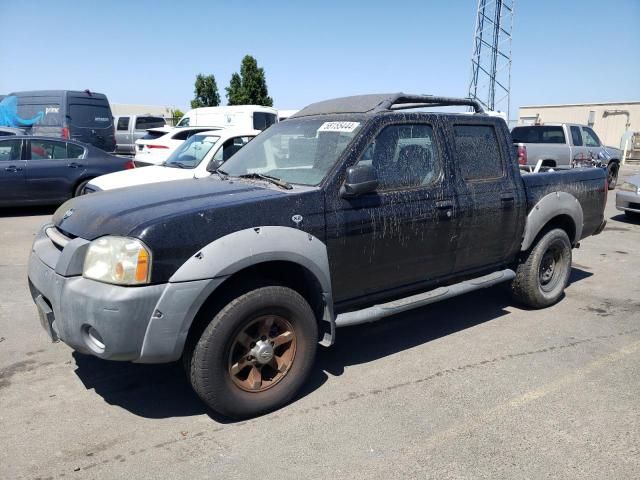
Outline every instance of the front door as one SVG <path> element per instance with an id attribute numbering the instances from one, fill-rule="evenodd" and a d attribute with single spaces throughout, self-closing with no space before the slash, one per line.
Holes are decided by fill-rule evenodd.
<path id="1" fill-rule="evenodd" d="M 0 141 L 0 204 L 9 204 L 22 202 L 26 199 L 25 186 L 25 169 L 26 163 L 23 159 L 22 148 L 23 140 L 19 139 L 4 139 Z"/>
<path id="2" fill-rule="evenodd" d="M 359 297 L 405 287 L 409 288 L 423 282 L 448 275 L 452 271 L 455 247 L 455 200 L 448 182 L 444 180 L 448 174 L 441 141 L 431 124 L 417 121 L 413 123 L 388 124 L 383 126 L 357 162 L 371 165 L 378 177 L 379 185 L 376 191 L 353 198 L 341 198 L 336 191 L 336 199 L 327 199 L 327 240 L 334 298 L 336 302 L 355 300 Z"/>
<path id="3" fill-rule="evenodd" d="M 72 196 L 75 187 L 81 179 L 86 168 L 84 158 L 69 158 L 67 151 L 67 141 L 33 139 L 28 142 L 26 175 L 27 193 L 31 199 L 36 199 L 55 202 L 64 200 Z"/>

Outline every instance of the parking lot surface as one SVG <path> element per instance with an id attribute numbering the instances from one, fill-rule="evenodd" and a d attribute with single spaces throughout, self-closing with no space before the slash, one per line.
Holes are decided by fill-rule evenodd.
<path id="1" fill-rule="evenodd" d="M 0 211 L 0 479 L 208 478 L 314 479 L 431 478 L 437 479 L 590 478 L 640 479 L 640 224 L 629 221 L 615 209 L 615 192 L 609 192 L 606 214 L 609 224 L 601 235 L 586 239 L 574 253 L 572 276 L 563 301 L 547 310 L 527 311 L 514 305 L 503 287 L 477 292 L 373 324 L 339 330 L 335 347 L 320 350 L 312 378 L 296 401 L 275 413 L 244 422 L 229 422 L 208 412 L 189 387 L 179 365 L 143 365 L 109 362 L 74 353 L 63 344 L 48 344 L 29 294 L 26 278 L 27 261 L 34 232 L 51 216 L 53 208 Z M 621 176 L 639 172 L 627 167 Z"/>

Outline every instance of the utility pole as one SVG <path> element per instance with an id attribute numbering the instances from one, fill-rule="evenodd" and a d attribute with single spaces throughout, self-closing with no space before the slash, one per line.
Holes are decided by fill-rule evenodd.
<path id="1" fill-rule="evenodd" d="M 469 97 L 477 99 L 487 110 L 505 112 L 508 122 L 510 113 L 511 56 L 512 32 L 515 0 L 479 0 L 478 4 L 473 53 L 471 59 L 472 67 L 471 80 L 469 86 Z"/>

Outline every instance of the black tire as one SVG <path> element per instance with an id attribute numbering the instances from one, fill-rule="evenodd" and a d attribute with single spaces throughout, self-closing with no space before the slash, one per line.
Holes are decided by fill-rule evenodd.
<path id="1" fill-rule="evenodd" d="M 84 187 L 89 183 L 91 179 L 86 179 L 82 181 L 76 186 L 76 187 L 73 194 L 73 197 L 77 197 L 82 195 Z"/>
<path id="2" fill-rule="evenodd" d="M 544 234 L 530 250 L 516 268 L 516 276 L 511 285 L 511 291 L 514 298 L 525 306 L 538 309 L 553 305 L 562 297 L 570 275 L 572 256 L 572 247 L 567 233 L 561 229 L 552 229 Z"/>
<path id="3" fill-rule="evenodd" d="M 236 419 L 251 417 L 266 413 L 282 406 L 289 402 L 304 383 L 313 365 L 318 341 L 318 330 L 316 318 L 310 306 L 302 296 L 290 288 L 278 286 L 268 286 L 255 289 L 236 298 L 219 311 L 205 329 L 194 347 L 190 360 L 185 363 L 190 366 L 190 381 L 194 390 L 211 409 L 225 416 Z M 286 373 L 275 372 L 273 384 L 260 391 L 248 391 L 238 385 L 238 378 L 232 374 L 232 360 L 241 332 L 245 332 L 259 319 L 272 316 L 286 321 L 293 332 L 295 349 Z M 267 365 L 259 365 L 268 371 Z M 249 367 L 250 375 L 254 367 Z M 252 360 L 257 364 L 255 355 Z"/>
<path id="4" fill-rule="evenodd" d="M 614 190 L 617 184 L 618 178 L 619 169 L 619 165 L 615 162 L 610 162 L 607 169 L 607 174 L 608 190 Z"/>

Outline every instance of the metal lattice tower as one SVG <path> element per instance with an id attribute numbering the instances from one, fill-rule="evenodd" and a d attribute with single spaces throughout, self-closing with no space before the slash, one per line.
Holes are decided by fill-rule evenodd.
<path id="1" fill-rule="evenodd" d="M 510 105 L 511 59 L 512 30 L 515 0 L 478 0 L 477 16 L 472 59 L 472 73 L 469 88 L 469 97 L 476 99 L 488 110 L 504 112 L 509 120 Z"/>

